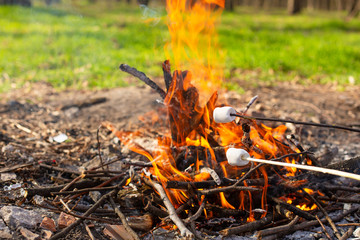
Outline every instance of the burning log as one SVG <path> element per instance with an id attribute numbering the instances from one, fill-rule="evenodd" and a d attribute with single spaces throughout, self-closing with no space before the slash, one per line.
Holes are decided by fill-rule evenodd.
<path id="1" fill-rule="evenodd" d="M 235 184 L 238 180 L 230 179 L 226 178 L 222 178 L 221 180 L 222 182 L 219 186 L 214 180 L 196 182 L 192 182 L 172 181 L 168 181 L 166 184 L 166 188 L 181 189 L 188 189 L 190 185 L 190 187 L 196 189 L 207 189 L 212 187 L 221 186 L 227 186 Z M 239 186 L 243 186 L 245 184 L 248 186 L 259 186 L 264 185 L 264 179 L 248 179 L 243 181 L 245 182 L 239 183 Z"/>
<path id="2" fill-rule="evenodd" d="M 167 92 L 168 92 L 170 86 L 172 81 L 171 68 L 169 60 L 165 60 L 167 61 L 164 61 L 162 65 L 164 80 Z"/>
<path id="3" fill-rule="evenodd" d="M 224 207 L 212 204 L 207 203 L 205 207 L 205 209 L 206 209 L 213 212 L 215 216 L 222 217 L 232 217 L 247 218 L 249 215 L 249 213 L 243 210 L 235 209 L 224 208 Z"/>
<path id="4" fill-rule="evenodd" d="M 292 212 L 293 212 L 294 215 L 297 215 L 303 218 L 308 220 L 312 220 L 316 218 L 311 214 L 296 207 L 281 200 L 273 197 L 272 196 L 268 196 L 270 200 L 278 204 L 282 207 Z"/>

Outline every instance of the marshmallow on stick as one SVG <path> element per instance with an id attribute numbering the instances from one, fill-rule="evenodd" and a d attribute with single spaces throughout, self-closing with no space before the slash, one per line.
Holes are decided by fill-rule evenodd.
<path id="1" fill-rule="evenodd" d="M 325 168 L 306 165 L 295 164 L 289 163 L 280 162 L 268 160 L 259 159 L 251 158 L 248 152 L 243 149 L 231 148 L 229 148 L 226 154 L 228 161 L 229 164 L 235 166 L 242 166 L 246 165 L 249 161 L 268 164 L 273 165 L 296 168 L 306 170 L 319 172 L 353 179 L 360 181 L 360 175 L 342 171 L 331 169 L 327 169 Z"/>
<path id="2" fill-rule="evenodd" d="M 236 117 L 231 115 L 232 114 L 236 114 L 236 110 L 233 108 L 228 106 L 226 107 L 218 107 L 214 109 L 213 114 L 214 121 L 218 123 L 226 123 L 234 121 Z"/>

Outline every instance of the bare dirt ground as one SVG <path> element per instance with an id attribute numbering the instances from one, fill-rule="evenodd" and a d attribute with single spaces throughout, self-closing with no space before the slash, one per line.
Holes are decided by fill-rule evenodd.
<path id="1" fill-rule="evenodd" d="M 96 131 L 102 121 L 111 121 L 120 129 L 137 129 L 145 124 L 138 118 L 152 110 L 156 110 L 162 106 L 156 99 L 161 99 L 153 90 L 146 86 L 141 86 L 94 91 L 86 90 L 69 90 L 61 92 L 55 90 L 49 85 L 45 83 L 37 83 L 32 85 L 6 93 L 0 94 L 0 169 L 4 169 L 14 165 L 25 163 L 54 162 L 59 166 L 78 171 L 83 167 L 93 164 L 93 160 L 97 158 L 97 150 Z M 230 105 L 240 110 L 245 107 L 248 102 L 253 96 L 258 95 L 260 99 L 248 110 L 250 115 L 292 119 L 300 121 L 309 121 L 342 125 L 360 127 L 360 87 L 349 87 L 343 91 L 339 92 L 332 86 L 322 86 L 316 85 L 308 87 L 290 83 L 282 83 L 274 87 L 263 86 L 252 88 L 248 87 L 245 95 L 240 95 L 234 92 L 221 92 L 222 98 L 227 100 Z M 304 148 L 313 151 L 320 161 L 325 165 L 332 161 L 339 161 L 360 155 L 360 134 L 346 131 L 322 128 L 296 126 L 289 124 L 289 133 L 294 133 Z M 121 148 L 105 133 L 101 132 L 102 151 L 106 157 L 121 155 Z M 38 181 L 41 177 L 34 172 L 33 175 L 19 171 L 16 180 L 1 180 L 1 188 L 17 181 L 25 182 L 34 180 Z M 14 204 L 16 199 L 1 195 L 1 205 Z M 68 139 L 60 144 L 53 139 L 61 133 L 67 134 Z M 265 123 L 269 126 L 275 126 L 281 123 Z M 72 233 L 79 238 L 78 233 Z"/>
<path id="2" fill-rule="evenodd" d="M 120 129 L 136 129 L 144 125 L 138 117 L 162 107 L 156 100 L 161 98 L 147 86 L 142 86 L 95 91 L 83 90 L 84 91 L 72 90 L 60 92 L 55 90 L 49 85 L 45 83 L 38 83 L 31 86 L 16 90 L 0 95 L 0 131 L 1 148 L 10 143 L 17 143 L 16 149 L 31 145 L 33 160 L 48 158 L 62 159 L 60 155 L 44 154 L 37 154 L 37 147 L 44 153 L 44 145 L 50 146 L 55 144 L 49 142 L 49 138 L 61 133 L 65 133 L 71 138 L 68 144 L 75 143 L 85 138 L 91 143 L 95 138 L 97 128 L 102 121 L 111 121 Z M 234 92 L 221 92 L 222 99 L 218 100 L 218 104 L 226 102 L 238 110 L 242 110 L 253 96 L 258 95 L 258 100 L 249 110 L 249 115 L 260 116 L 343 125 L 347 126 L 360 127 L 360 88 L 353 86 L 341 92 L 337 91 L 331 86 L 316 85 L 309 87 L 288 83 L 283 83 L 276 86 L 268 87 L 248 88 L 244 95 L 240 95 Z M 339 159 L 343 159 L 360 155 L 359 148 L 359 134 L 345 131 L 322 128 L 295 126 L 288 123 L 289 133 L 296 133 L 302 145 L 314 151 L 326 148 L 333 151 Z M 282 123 L 265 122 L 269 126 L 276 126 Z M 2 155 L 2 162 L 8 164 L 9 159 Z M 15 165 L 21 159 L 11 159 Z M 29 161 L 26 157 L 23 161 Z M 82 158 L 78 156 L 74 158 Z"/>

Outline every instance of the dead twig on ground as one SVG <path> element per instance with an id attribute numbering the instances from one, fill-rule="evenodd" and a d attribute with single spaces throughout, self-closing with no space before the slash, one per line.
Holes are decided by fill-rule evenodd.
<path id="1" fill-rule="evenodd" d="M 228 228 L 220 231 L 219 233 L 224 236 L 239 234 L 241 233 L 254 231 L 268 224 L 272 221 L 273 217 L 272 213 L 267 215 L 259 220 L 247 223 L 240 226 Z"/>
<path id="2" fill-rule="evenodd" d="M 293 220 L 288 223 L 288 224 L 271 228 L 270 228 L 263 230 L 258 231 L 255 235 L 256 235 L 257 239 L 260 239 L 265 236 L 274 234 L 279 233 L 280 233 L 287 230 L 290 227 L 294 225 L 299 221 L 300 217 L 298 216 L 296 216 Z"/>
<path id="3" fill-rule="evenodd" d="M 355 229 L 355 226 L 351 226 L 346 233 L 342 236 L 341 237 L 339 240 L 345 240 L 349 238 L 353 233 Z"/>
<path id="4" fill-rule="evenodd" d="M 83 217 L 87 217 L 92 213 L 98 208 L 99 208 L 102 203 L 109 197 L 112 196 L 117 193 L 118 189 L 123 185 L 124 185 L 127 179 L 126 175 L 122 180 L 117 186 L 119 187 L 115 189 L 104 195 L 90 208 L 81 216 Z M 55 240 L 61 238 L 65 236 L 74 228 L 83 222 L 84 218 L 80 218 L 60 232 L 51 237 L 49 240 Z"/>
<path id="5" fill-rule="evenodd" d="M 302 188 L 302 192 L 309 198 L 314 202 L 324 215 L 326 220 L 327 220 L 329 224 L 333 230 L 336 237 L 339 239 L 341 238 L 341 235 L 338 230 L 336 226 L 330 217 L 327 212 L 323 207 L 312 195 L 308 193 L 303 189 Z"/>
<path id="6" fill-rule="evenodd" d="M 189 238 L 191 238 L 194 236 L 192 232 L 185 226 L 183 222 L 178 216 L 174 207 L 171 203 L 165 192 L 163 188 L 159 183 L 149 180 L 146 178 L 144 178 L 145 183 L 153 187 L 160 195 L 169 213 L 170 218 L 178 228 L 180 230 L 181 236 Z"/>
<path id="7" fill-rule="evenodd" d="M 307 229 L 307 228 L 319 225 L 319 222 L 316 220 L 311 220 L 313 221 L 308 221 L 295 225 L 288 227 L 287 231 L 285 231 L 282 233 L 278 234 L 270 235 L 267 237 L 263 238 L 263 240 L 273 240 L 280 239 L 285 235 L 290 234 L 296 231 L 301 230 Z M 357 207 L 346 211 L 332 218 L 332 221 L 335 222 L 342 220 L 345 217 L 359 210 L 359 207 Z M 324 223 L 328 220 L 325 219 L 321 219 L 321 222 Z"/>
<path id="8" fill-rule="evenodd" d="M 61 238 L 65 236 L 74 228 L 83 222 L 85 220 L 82 217 L 75 221 L 75 222 L 68 226 L 60 232 L 52 236 L 49 240 L 56 240 Z M 87 217 L 94 211 L 110 196 L 115 192 L 116 192 L 116 189 L 115 189 L 110 192 L 104 195 L 87 211 L 83 214 L 83 217 Z"/>
<path id="9" fill-rule="evenodd" d="M 104 163 L 101 153 L 101 146 L 99 136 L 99 132 L 102 127 L 102 125 L 100 125 L 97 129 L 97 135 L 96 133 L 97 141 L 97 146 L 98 154 L 100 161 L 100 166 L 98 167 L 101 167 L 103 171 L 105 171 L 104 167 Z"/>
<path id="10" fill-rule="evenodd" d="M 321 226 L 325 234 L 329 240 L 331 240 L 331 237 L 324 225 L 321 221 L 317 215 L 315 215 L 315 216 L 317 220 Z"/>
<path id="11" fill-rule="evenodd" d="M 109 196 L 108 199 L 113 208 L 115 212 L 119 217 L 124 227 L 129 234 L 136 240 L 140 240 L 140 238 L 138 236 L 129 225 L 124 214 L 121 211 L 116 205 L 112 197 L 114 196 Z"/>
<path id="12" fill-rule="evenodd" d="M 108 187 L 101 187 L 87 188 L 79 190 L 70 191 L 56 192 L 51 192 L 51 195 L 64 195 L 73 194 L 86 193 L 92 191 L 101 191 L 112 190 L 116 188 L 118 186 L 112 186 Z"/>

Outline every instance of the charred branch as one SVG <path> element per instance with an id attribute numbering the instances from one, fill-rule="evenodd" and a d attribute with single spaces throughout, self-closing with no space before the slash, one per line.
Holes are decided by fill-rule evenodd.
<path id="1" fill-rule="evenodd" d="M 272 213 L 267 215 L 259 220 L 247 223 L 237 227 L 233 227 L 222 230 L 220 232 L 221 235 L 226 236 L 238 234 L 247 232 L 251 232 L 256 230 L 268 224 L 272 221 L 273 217 Z"/>
<path id="2" fill-rule="evenodd" d="M 166 90 L 168 91 L 172 81 L 171 70 L 171 66 L 169 60 L 165 60 L 162 65 L 163 72 L 165 85 L 166 86 Z"/>
<path id="3" fill-rule="evenodd" d="M 282 232 L 282 233 L 271 235 L 267 237 L 263 238 L 263 240 L 271 240 L 280 239 L 285 235 L 290 234 L 294 232 L 299 230 L 303 230 L 311 227 L 318 226 L 319 224 L 318 220 L 311 220 L 313 221 L 308 221 L 288 227 L 287 231 Z M 359 207 L 355 207 L 336 216 L 332 218 L 331 218 L 333 222 L 337 222 L 340 221 L 347 216 L 359 210 L 360 209 Z M 324 223 L 328 220 L 325 219 L 321 219 L 321 222 Z"/>
<path id="4" fill-rule="evenodd" d="M 243 210 L 235 209 L 224 208 L 220 206 L 212 204 L 208 204 L 208 202 L 204 208 L 213 212 L 215 216 L 224 217 L 230 217 L 228 216 L 237 217 L 248 217 L 249 213 Z"/>
<path id="5" fill-rule="evenodd" d="M 226 192 L 243 191 L 262 191 L 262 189 L 252 187 L 234 186 L 228 186 L 230 187 L 218 188 L 208 190 L 204 190 L 198 191 L 200 195 L 209 195 L 218 193 L 222 192 Z"/>
<path id="6" fill-rule="evenodd" d="M 168 213 L 159 208 L 156 207 L 152 205 L 150 201 L 149 201 L 145 207 L 144 210 L 160 218 L 164 218 L 168 216 Z"/>
<path id="7" fill-rule="evenodd" d="M 256 234 L 257 239 L 260 239 L 265 236 L 270 235 L 271 235 L 283 232 L 288 230 L 289 227 L 291 227 L 296 224 L 299 220 L 300 219 L 299 216 L 296 216 L 292 221 L 285 225 L 266 229 L 264 230 L 258 231 Z"/>
<path id="8" fill-rule="evenodd" d="M 165 91 L 161 88 L 153 81 L 149 78 L 142 72 L 139 71 L 135 68 L 131 67 L 126 64 L 121 64 L 119 68 L 123 71 L 128 73 L 139 79 L 155 90 L 160 96 L 164 99 L 166 95 Z"/>
<path id="9" fill-rule="evenodd" d="M 304 218 L 308 220 L 312 220 L 316 218 L 311 214 L 298 208 L 297 207 L 287 203 L 279 199 L 272 197 L 268 195 L 268 197 L 270 200 L 271 201 L 278 204 L 282 207 L 294 213 L 294 214 Z"/>
<path id="10" fill-rule="evenodd" d="M 63 185 L 55 186 L 52 187 L 38 188 L 29 188 L 24 190 L 27 192 L 27 198 L 30 198 L 36 195 L 45 196 L 43 197 L 48 197 L 52 196 L 52 193 L 55 192 L 60 192 L 67 184 Z M 80 189 L 88 187 L 93 187 L 97 186 L 102 182 L 97 181 L 87 180 L 83 180 L 73 184 L 70 189 L 74 189 L 75 188 Z"/>
<path id="11" fill-rule="evenodd" d="M 128 233 L 136 240 L 140 240 L 140 239 L 136 233 L 134 231 L 129 225 L 128 221 L 127 221 L 125 216 L 121 211 L 116 205 L 113 199 L 113 195 L 108 195 L 108 199 L 111 205 L 115 212 L 119 217 L 123 225 Z"/>
<path id="12" fill-rule="evenodd" d="M 202 188 L 204 189 L 208 189 L 213 187 L 222 186 L 227 186 L 235 184 L 237 180 L 227 178 L 223 178 L 221 179 L 222 183 L 219 185 L 214 181 L 213 180 L 197 182 L 192 182 L 172 181 L 168 181 L 166 184 L 166 188 L 181 189 L 188 189 L 190 185 L 190 187 L 196 189 Z M 249 186 L 262 186 L 264 183 L 264 179 L 247 179 L 249 180 L 245 180 L 246 184 Z M 244 184 L 243 182 L 238 185 L 239 186 L 243 186 Z"/>
<path id="13" fill-rule="evenodd" d="M 66 236 L 71 230 L 83 222 L 84 220 L 83 218 L 79 218 L 79 219 L 58 233 L 54 235 L 50 238 L 50 240 L 54 240 L 59 239 Z M 87 217 L 92 213 L 98 208 L 99 208 L 102 203 L 109 197 L 116 193 L 116 189 L 115 189 L 110 192 L 104 195 L 87 211 L 81 216 L 86 217 Z"/>

